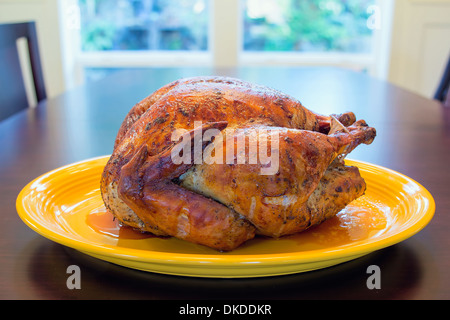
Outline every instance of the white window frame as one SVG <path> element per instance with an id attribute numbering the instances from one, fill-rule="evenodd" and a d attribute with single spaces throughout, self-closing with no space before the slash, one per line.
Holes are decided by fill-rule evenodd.
<path id="1" fill-rule="evenodd" d="M 338 66 L 357 70 L 366 69 L 369 74 L 383 79 L 387 78 L 390 46 L 390 32 L 392 23 L 393 1 L 389 0 L 376 0 L 381 12 L 381 22 L 379 30 L 374 30 L 374 52 L 370 54 L 324 53 L 280 52 L 251 52 L 243 50 L 242 42 L 242 17 L 243 0 L 209 0 L 210 19 L 208 49 L 204 51 L 132 51 L 81 52 L 80 47 L 79 24 L 79 13 L 77 14 L 77 0 L 59 0 L 60 23 L 62 39 L 63 55 L 63 67 L 67 89 L 83 83 L 84 79 L 83 71 L 85 67 L 112 67 L 187 66 L 225 67 L 261 65 L 285 65 L 289 66 L 316 65 Z"/>

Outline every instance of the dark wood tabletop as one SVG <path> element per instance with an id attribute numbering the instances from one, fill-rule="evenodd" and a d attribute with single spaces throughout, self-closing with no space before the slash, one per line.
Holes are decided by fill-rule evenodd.
<path id="1" fill-rule="evenodd" d="M 96 82 L 90 83 L 43 102 L 36 108 L 21 112 L 0 123 L 0 220 L 0 299 L 226 299 L 409 299 L 450 299 L 450 188 L 450 111 L 437 102 L 360 73 L 338 68 L 263 68 L 253 67 L 235 69 L 179 68 L 129 69 L 116 72 Z M 133 105 L 163 85 L 179 78 L 198 75 L 226 75 L 269 86 L 296 97 L 308 108 L 318 113 L 329 114 L 351 111 L 377 129 L 377 137 L 371 146 L 361 146 L 352 152 L 351 159 L 366 161 L 398 171 L 417 181 L 430 191 L 437 203 L 434 218 L 421 232 L 402 242 L 352 261 L 317 271 L 277 277 L 238 279 L 210 279 L 163 275 L 129 269 L 96 259 L 51 241 L 34 232 L 24 224 L 17 214 L 15 202 L 20 190 L 32 179 L 63 165 L 111 153 L 115 137 L 123 119 Z M 78 265 L 81 269 L 81 289 L 69 289 L 66 284 L 69 265 Z M 369 265 L 378 265 L 381 271 L 381 288 L 370 290 L 366 284 L 368 276 L 367 269 Z"/>

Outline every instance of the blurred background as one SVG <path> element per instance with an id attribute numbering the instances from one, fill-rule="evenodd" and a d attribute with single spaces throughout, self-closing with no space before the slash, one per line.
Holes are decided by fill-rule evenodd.
<path id="1" fill-rule="evenodd" d="M 36 22 L 45 80 L 49 98 L 76 86 L 98 80 L 122 68 L 186 66 L 226 67 L 263 65 L 268 66 L 334 66 L 352 69 L 382 80 L 386 80 L 407 89 L 431 98 L 435 91 L 449 57 L 450 47 L 450 0 L 83 0 L 0 0 L 0 23 L 30 21 Z"/>

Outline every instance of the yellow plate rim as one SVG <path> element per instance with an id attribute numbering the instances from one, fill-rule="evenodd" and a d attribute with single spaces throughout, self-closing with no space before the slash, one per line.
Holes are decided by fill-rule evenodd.
<path id="1" fill-rule="evenodd" d="M 403 228 L 400 232 L 381 236 L 372 241 L 357 241 L 350 244 L 339 246 L 333 249 L 321 249 L 291 253 L 267 254 L 236 254 L 218 255 L 164 252 L 120 247 L 107 246 L 97 243 L 83 241 L 61 232 L 57 232 L 40 224 L 22 205 L 22 201 L 34 183 L 64 169 L 90 161 L 104 159 L 108 155 L 88 159 L 62 166 L 46 173 L 32 180 L 21 190 L 16 200 L 16 208 L 21 219 L 34 231 L 50 240 L 93 256 L 109 258 L 143 262 L 144 263 L 181 265 L 213 268 L 246 268 L 250 266 L 254 268 L 260 267 L 265 268 L 273 266 L 300 264 L 330 260 L 339 260 L 346 256 L 349 260 L 401 242 L 422 230 L 431 220 L 435 211 L 435 202 L 429 191 L 416 181 L 401 173 L 385 167 L 358 160 L 345 160 L 348 165 L 362 166 L 387 173 L 392 176 L 402 179 L 417 186 L 421 194 L 428 204 L 419 219 L 415 220 L 413 224 Z"/>

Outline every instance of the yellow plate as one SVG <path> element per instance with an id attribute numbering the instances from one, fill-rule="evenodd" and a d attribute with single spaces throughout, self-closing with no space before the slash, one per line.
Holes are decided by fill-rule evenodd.
<path id="1" fill-rule="evenodd" d="M 367 184 L 366 194 L 352 203 L 335 217 L 318 226 L 299 234 L 278 239 L 258 238 L 251 240 L 232 252 L 222 253 L 209 248 L 172 238 L 146 237 L 126 229 L 115 227 L 103 204 L 99 190 L 100 176 L 109 157 L 105 156 L 80 162 L 59 168 L 41 176 L 29 183 L 19 194 L 16 205 L 20 217 L 31 229 L 53 241 L 80 251 L 91 256 L 123 266 L 157 273 L 201 277 L 259 277 L 298 273 L 327 267 L 354 259 L 404 240 L 418 232 L 428 224 L 434 214 L 435 204 L 431 195 L 424 187 L 408 177 L 392 170 L 363 162 L 347 160 L 347 164 L 358 166 Z"/>

